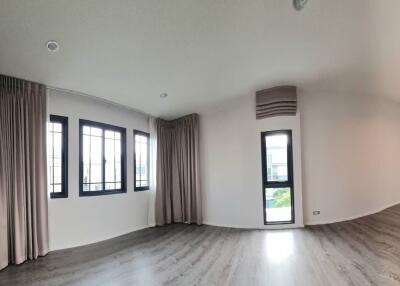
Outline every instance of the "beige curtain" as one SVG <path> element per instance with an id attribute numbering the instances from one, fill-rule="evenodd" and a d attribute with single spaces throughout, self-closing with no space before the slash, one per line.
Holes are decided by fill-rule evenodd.
<path id="1" fill-rule="evenodd" d="M 46 89 L 43 85 L 0 75 L 0 270 L 10 264 L 19 264 L 28 259 L 35 259 L 39 256 L 47 254 L 49 250 L 48 227 L 47 187 L 46 160 Z"/>
<path id="2" fill-rule="evenodd" d="M 161 225 L 175 223 L 193 223 L 202 224 L 202 212 L 200 182 L 199 155 L 199 117 L 196 113 L 172 121 L 168 121 L 157 119 L 157 161 L 156 210 L 156 224 Z"/>

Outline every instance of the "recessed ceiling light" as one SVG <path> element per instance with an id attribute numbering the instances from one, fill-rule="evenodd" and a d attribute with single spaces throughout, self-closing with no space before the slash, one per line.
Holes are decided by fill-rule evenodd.
<path id="1" fill-rule="evenodd" d="M 166 93 L 161 93 L 160 96 L 160 98 L 165 98 L 169 95 Z"/>
<path id="2" fill-rule="evenodd" d="M 59 46 L 58 42 L 57 42 L 53 40 L 50 40 L 52 41 L 48 41 L 46 44 L 46 48 L 47 46 L 48 51 L 53 52 L 57 52 L 59 50 Z"/>
<path id="3" fill-rule="evenodd" d="M 302 10 L 306 4 L 308 0 L 293 0 L 293 4 L 294 8 L 298 11 Z"/>

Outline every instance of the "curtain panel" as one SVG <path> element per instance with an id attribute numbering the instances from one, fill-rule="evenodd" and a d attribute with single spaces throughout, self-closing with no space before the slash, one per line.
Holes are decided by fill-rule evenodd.
<path id="1" fill-rule="evenodd" d="M 35 259 L 39 256 L 47 254 L 49 250 L 48 225 L 46 146 L 46 87 L 40 84 L 0 75 L 0 270 L 10 264 L 19 264 L 28 259 Z"/>
<path id="2" fill-rule="evenodd" d="M 200 181 L 199 154 L 199 117 L 196 113 L 175 120 L 169 121 L 157 119 L 156 123 L 157 129 L 157 168 L 156 172 L 157 176 L 156 195 L 156 224 L 161 225 L 175 223 L 191 223 L 202 224 L 202 211 Z"/>

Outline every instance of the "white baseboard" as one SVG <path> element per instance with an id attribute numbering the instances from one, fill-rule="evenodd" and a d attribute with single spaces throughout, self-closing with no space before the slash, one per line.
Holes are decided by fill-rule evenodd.
<path id="1" fill-rule="evenodd" d="M 384 210 L 394 206 L 400 204 L 400 202 L 395 202 L 397 203 L 392 203 L 369 212 L 366 212 L 358 215 L 350 216 L 352 217 L 342 218 L 329 220 L 325 220 L 312 222 L 306 222 L 305 225 L 319 225 L 330 224 L 348 221 L 360 218 L 378 213 Z"/>
<path id="2" fill-rule="evenodd" d="M 203 224 L 213 226 L 230 228 L 243 229 L 261 229 L 265 230 L 272 229 L 270 230 L 279 229 L 285 229 L 302 228 L 305 226 L 301 224 L 292 224 L 272 225 L 242 225 L 217 223 L 209 221 L 203 221 Z"/>
<path id="3" fill-rule="evenodd" d="M 284 229 L 301 228 L 305 225 L 318 225 L 329 224 L 348 221 L 360 218 L 378 213 L 384 210 L 394 206 L 400 204 L 400 202 L 397 202 L 389 204 L 369 212 L 364 213 L 345 218 L 341 218 L 329 220 L 324 220 L 304 223 L 304 225 L 300 224 L 275 225 L 267 225 L 263 226 L 257 225 L 246 225 L 228 224 L 220 223 L 209 221 L 204 221 L 203 224 L 208 225 L 214 226 L 231 228 L 246 229 Z"/>

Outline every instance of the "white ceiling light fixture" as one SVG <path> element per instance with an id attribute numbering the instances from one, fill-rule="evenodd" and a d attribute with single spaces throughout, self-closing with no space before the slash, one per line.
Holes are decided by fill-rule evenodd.
<path id="1" fill-rule="evenodd" d="M 46 43 L 46 48 L 47 46 L 48 51 L 53 52 L 57 52 L 59 49 L 59 43 L 53 40 L 51 40 Z"/>
<path id="2" fill-rule="evenodd" d="M 302 10 L 306 4 L 308 0 L 293 0 L 293 4 L 294 8 L 298 11 Z"/>
<path id="3" fill-rule="evenodd" d="M 164 99 L 165 98 L 169 95 L 166 93 L 161 93 L 160 96 L 160 98 Z"/>

